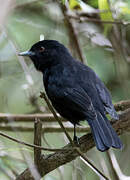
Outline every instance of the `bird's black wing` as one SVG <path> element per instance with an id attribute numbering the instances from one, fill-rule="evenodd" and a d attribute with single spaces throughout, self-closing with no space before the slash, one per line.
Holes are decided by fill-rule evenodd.
<path id="1" fill-rule="evenodd" d="M 119 119 L 118 114 L 116 112 L 112 103 L 111 96 L 108 90 L 105 86 L 103 82 L 101 82 L 101 81 L 97 76 L 96 81 L 96 87 L 100 97 L 104 105 L 106 111 L 115 119 Z"/>
<path id="2" fill-rule="evenodd" d="M 85 120 L 82 118 L 90 119 L 94 120 L 96 117 L 96 113 L 90 98 L 87 94 L 83 89 L 79 87 L 80 88 L 68 88 L 60 89 L 57 93 L 57 95 L 53 95 L 53 98 L 50 98 L 52 102 L 52 103 L 55 108 L 62 116 L 71 120 L 71 118 L 82 120 Z M 72 118 L 71 116 L 72 114 Z M 77 118 L 76 116 L 77 114 Z M 78 117 L 79 116 L 81 117 Z"/>
<path id="3" fill-rule="evenodd" d="M 65 99 L 71 101 L 74 105 L 74 107 L 77 111 L 78 106 L 79 106 L 81 110 L 85 112 L 85 113 L 93 118 L 96 116 L 95 110 L 91 101 L 91 100 L 87 94 L 84 90 L 80 88 L 76 89 L 77 88 L 71 88 L 73 89 L 68 89 L 65 93 L 64 91 L 65 97 Z"/>

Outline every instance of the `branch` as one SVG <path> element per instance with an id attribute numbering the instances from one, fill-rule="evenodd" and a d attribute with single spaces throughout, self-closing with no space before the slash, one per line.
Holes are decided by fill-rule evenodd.
<path id="1" fill-rule="evenodd" d="M 115 104 L 114 106 L 116 111 L 123 111 L 129 108 L 130 108 L 130 100 L 124 100 L 126 101 L 121 101 Z"/>
<path id="2" fill-rule="evenodd" d="M 56 122 L 56 120 L 53 115 L 54 114 L 47 113 L 49 114 L 12 114 L 0 113 L 0 123 L 17 122 L 26 122 L 26 123 L 30 122 L 34 122 L 35 118 L 37 118 L 41 120 L 43 122 Z M 130 108 L 130 100 L 123 100 L 125 101 L 121 101 L 115 104 L 114 106 L 117 112 L 118 111 L 123 111 L 129 108 Z M 67 120 L 61 117 L 57 114 L 57 116 L 63 121 L 61 122 L 65 121 L 63 122 L 67 121 Z"/>
<path id="3" fill-rule="evenodd" d="M 58 152 L 54 153 L 44 156 L 43 155 L 41 160 L 42 172 L 42 176 L 43 176 L 52 171 L 60 166 L 72 161 L 72 160 L 76 159 L 79 155 L 74 148 L 73 150 L 71 147 L 71 144 L 69 144 L 64 147 L 63 148 L 63 149 L 68 149 L 68 150 L 64 152 Z M 120 119 L 115 121 L 112 121 L 113 129 L 114 127 L 119 136 L 126 132 L 130 131 L 130 109 L 126 109 L 121 115 L 120 113 Z M 80 136 L 79 142 L 80 146 L 80 150 L 84 153 L 85 153 L 89 150 L 95 146 L 94 143 L 93 139 L 92 134 L 88 134 L 81 137 Z M 23 173 L 16 178 L 16 180 L 34 180 L 30 173 L 29 169 L 26 169 Z M 67 148 L 71 148 L 72 149 L 69 149 Z"/>
<path id="4" fill-rule="evenodd" d="M 104 21 L 99 19 L 93 18 L 89 18 L 84 16 L 86 15 L 81 16 L 83 15 L 79 16 L 75 15 L 68 15 L 70 19 L 71 18 L 77 20 L 80 22 L 93 22 L 107 24 L 111 24 L 124 25 L 125 26 L 130 25 L 130 22 L 128 21 L 116 21 L 118 20 L 114 21 L 106 20 L 108 21 L 104 20 Z"/>
<path id="5" fill-rule="evenodd" d="M 34 130 L 34 128 L 33 127 L 17 126 L 4 125 L 0 125 L 0 130 L 5 131 L 12 131 L 13 127 L 14 128 L 16 129 L 14 130 L 18 132 L 19 130 L 21 133 L 26 132 L 33 132 Z M 42 127 L 42 133 L 59 133 L 63 132 L 63 131 L 60 126 L 56 125 L 52 125 L 50 126 L 46 125 L 48 126 Z M 76 128 L 76 132 L 81 132 L 79 133 L 83 132 L 82 133 L 88 132 L 90 131 L 90 127 L 89 126 L 85 127 L 80 127 L 82 126 Z M 73 132 L 73 127 L 68 126 L 64 126 L 68 133 L 69 132 Z"/>
<path id="6" fill-rule="evenodd" d="M 85 58 L 82 52 L 82 51 L 79 40 L 78 35 L 78 34 L 75 27 L 74 28 L 74 23 L 70 17 L 68 15 L 68 10 L 67 6 L 62 4 L 63 3 L 59 3 L 60 6 L 64 16 L 65 20 L 65 24 L 67 25 L 69 33 L 70 41 L 71 45 L 75 47 L 71 47 L 75 49 L 76 49 L 77 54 L 79 58 L 81 61 L 81 62 L 85 62 Z"/>
<path id="7" fill-rule="evenodd" d="M 34 145 L 41 146 L 41 142 L 42 128 L 42 124 L 40 120 L 39 119 L 35 119 L 34 126 Z M 40 178 L 40 176 L 42 171 L 41 168 L 40 160 L 41 158 L 41 149 L 36 147 L 34 147 L 34 163 L 38 171 L 39 175 Z"/>
<path id="8" fill-rule="evenodd" d="M 46 114 L 10 114 L 0 113 L 0 123 L 4 123 L 2 122 L 6 123 L 15 121 L 16 122 L 26 122 L 26 123 L 30 122 L 34 122 L 35 118 L 37 118 L 44 122 L 56 122 L 55 118 L 54 118 L 53 114 L 48 114 L 50 113 Z M 60 117 L 62 121 L 66 121 L 64 118 Z M 59 116 L 58 113 L 57 115 Z"/>

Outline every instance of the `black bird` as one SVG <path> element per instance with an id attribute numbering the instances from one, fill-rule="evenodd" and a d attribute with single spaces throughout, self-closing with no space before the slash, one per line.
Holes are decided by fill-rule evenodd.
<path id="1" fill-rule="evenodd" d="M 97 149 L 101 151 L 105 151 L 112 147 L 121 149 L 123 145 L 109 121 L 106 116 L 106 111 L 110 114 L 113 119 L 118 119 L 118 115 L 115 110 L 111 100 L 111 97 L 107 89 L 103 83 L 92 69 L 80 62 L 74 59 L 66 47 L 57 41 L 53 40 L 44 40 L 38 42 L 32 46 L 30 50 L 25 52 L 20 53 L 19 55 L 24 56 L 29 56 L 33 62 L 37 70 L 42 72 L 43 76 L 43 80 L 46 92 L 51 102 L 54 107 L 61 116 L 69 120 L 74 126 L 74 140 L 77 140 L 75 127 L 79 122 L 86 119 L 91 128 L 94 139 Z"/>

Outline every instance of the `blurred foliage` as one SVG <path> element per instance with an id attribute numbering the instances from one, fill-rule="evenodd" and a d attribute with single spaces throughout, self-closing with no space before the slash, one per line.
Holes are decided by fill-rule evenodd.
<path id="1" fill-rule="evenodd" d="M 110 4 L 108 0 L 98 0 L 98 5 L 100 12 L 101 10 L 100 16 L 102 21 L 114 21 L 114 18 L 113 20 L 111 9 Z M 104 24 L 104 34 L 106 35 L 110 32 L 112 28 L 112 24 Z"/>
<path id="2" fill-rule="evenodd" d="M 87 3 L 93 7 L 96 8 L 98 8 L 98 0 L 83 0 L 87 2 L 85 3 Z"/>
<path id="3" fill-rule="evenodd" d="M 77 0 L 69 0 L 69 5 L 71 10 L 72 9 L 73 10 L 74 9 L 81 10 L 80 2 Z"/>
<path id="4" fill-rule="evenodd" d="M 29 59 L 25 58 L 27 69 L 24 69 L 18 56 L 17 57 L 18 52 L 29 49 L 35 42 L 39 41 L 40 34 L 44 34 L 45 39 L 54 39 L 59 41 L 71 50 L 69 42 L 71 37 L 68 33 L 68 28 L 64 23 L 64 17 L 57 1 L 25 0 L 21 1 L 17 0 L 13 12 L 9 15 L 6 23 L 4 27 L 0 32 L 0 113 L 32 113 L 36 111 L 36 105 L 31 101 L 31 97 L 35 97 L 38 105 L 43 108 L 45 112 L 48 112 L 46 105 L 39 97 L 39 92 L 43 90 L 42 75 L 36 71 L 33 65 Z M 124 75 L 123 79 L 120 83 L 117 78 L 117 74 L 116 63 L 120 64 L 125 59 L 116 59 L 110 39 L 103 34 L 104 30 L 103 26 L 99 23 L 89 22 L 75 22 L 75 27 L 78 33 L 78 37 L 82 48 L 81 48 L 86 59 L 85 63 L 94 69 L 110 90 L 112 95 L 113 101 L 114 102 L 130 98 L 130 72 L 126 72 L 125 68 L 122 66 L 121 76 Z M 8 175 L 14 178 L 13 170 L 19 174 L 21 172 L 27 167 L 26 158 L 25 154 L 29 154 L 31 159 L 33 156 L 33 150 L 26 147 L 20 146 L 16 143 L 1 137 L 0 142 L 0 169 L 4 168 L 7 174 L 1 171 L 0 175 L 0 179 L 9 179 Z M 73 180 L 98 179 L 94 172 L 89 168 L 78 158 L 78 159 L 60 168 L 59 171 L 56 170 L 47 175 L 42 179 L 46 180 L 66 180 L 64 179 Z M 125 145 L 124 151 L 114 151 L 122 170 L 126 175 L 130 175 L 129 173 L 130 169 L 129 164 L 129 151 L 130 147 L 129 138 L 129 134 L 128 134 L 121 137 Z M 116 15 L 112 12 L 114 17 L 120 20 L 130 21 L 130 1 L 116 0 L 118 1 L 111 0 L 110 2 L 117 13 Z M 109 173 L 111 176 L 111 170 L 105 154 L 98 151 L 94 148 L 86 154 L 95 164 L 100 169 L 102 169 L 102 164 L 103 158 L 108 168 Z M 62 147 L 66 142 L 64 135 L 55 133 L 54 135 L 50 134 L 45 134 L 45 138 L 52 147 Z M 125 49 L 129 49 L 130 43 L 130 36 L 129 34 L 130 26 L 125 27 L 118 29 L 124 33 L 120 39 Z M 33 143 L 33 133 L 27 133 L 17 132 L 8 132 L 8 135 L 21 139 L 29 143 Z M 87 14 L 88 7 L 94 8 L 98 8 L 97 4 L 101 1 L 91 0 L 85 0 L 82 4 Z M 125 52 L 127 68 L 130 67 L 130 52 Z M 102 20 L 113 20 L 111 12 L 109 12 L 110 18 L 104 13 L 101 17 Z M 99 6 L 99 10 L 105 9 L 109 9 L 104 3 L 103 6 Z M 29 81 L 26 71 L 27 70 L 32 78 L 32 82 Z M 24 123 L 20 123 L 19 126 L 28 126 Z M 76 11 L 74 6 L 70 5 L 72 10 Z M 43 137 L 43 145 L 48 146 L 45 142 Z M 79 5 L 81 1 L 76 1 Z M 82 12 L 82 8 L 78 11 Z M 70 1 L 71 3 L 75 1 Z"/>

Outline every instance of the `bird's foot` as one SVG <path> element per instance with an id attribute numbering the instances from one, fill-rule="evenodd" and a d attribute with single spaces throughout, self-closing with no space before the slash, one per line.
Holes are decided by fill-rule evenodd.
<path id="1" fill-rule="evenodd" d="M 79 146 L 79 144 L 80 146 L 79 139 L 76 135 L 75 137 L 74 135 L 73 140 L 76 146 Z"/>

